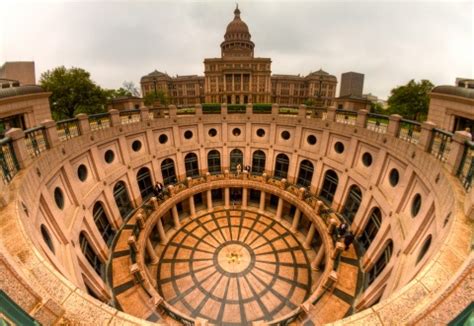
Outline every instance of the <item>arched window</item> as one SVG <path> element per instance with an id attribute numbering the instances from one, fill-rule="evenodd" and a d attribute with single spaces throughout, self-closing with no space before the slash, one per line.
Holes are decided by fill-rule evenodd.
<path id="1" fill-rule="evenodd" d="M 311 184 L 312 179 L 314 170 L 314 167 L 312 163 L 308 160 L 303 160 L 300 165 L 299 173 L 298 174 L 297 185 L 305 187 L 309 187 Z"/>
<path id="2" fill-rule="evenodd" d="M 237 165 L 240 164 L 241 166 L 241 171 L 244 167 L 243 166 L 243 152 L 238 149 L 233 149 L 230 153 L 230 171 L 232 172 L 236 172 L 237 170 Z"/>
<path id="3" fill-rule="evenodd" d="M 177 181 L 175 169 L 174 162 L 173 160 L 168 158 L 168 159 L 163 160 L 161 164 L 161 170 L 164 186 L 165 186 L 176 183 Z"/>
<path id="4" fill-rule="evenodd" d="M 186 176 L 189 177 L 198 177 L 199 175 L 198 159 L 196 154 L 194 153 L 189 153 L 185 156 L 184 160 L 185 164 Z"/>
<path id="5" fill-rule="evenodd" d="M 115 235 L 115 231 L 110 224 L 101 202 L 99 201 L 94 204 L 93 211 L 93 218 L 96 225 L 100 233 L 106 244 L 109 248 Z"/>
<path id="6" fill-rule="evenodd" d="M 431 243 L 432 237 L 431 233 L 426 239 L 424 242 L 422 247 L 419 253 L 416 261 L 416 265 L 421 261 L 429 250 Z"/>
<path id="7" fill-rule="evenodd" d="M 331 204 L 333 200 L 337 187 L 338 183 L 338 177 L 336 173 L 332 170 L 328 170 L 325 174 L 323 185 L 319 196 L 320 196 L 322 200 L 326 202 L 327 204 Z"/>
<path id="8" fill-rule="evenodd" d="M 389 240 L 383 251 L 383 252 L 376 262 L 368 272 L 368 281 L 367 286 L 371 285 L 377 277 L 377 276 L 381 274 L 384 269 L 389 262 L 392 254 L 393 248 L 393 241 Z"/>
<path id="9" fill-rule="evenodd" d="M 98 256 L 93 249 L 85 235 L 84 231 L 83 230 L 80 234 L 79 239 L 80 247 L 83 254 L 87 260 L 91 265 L 96 272 L 101 278 L 105 280 L 105 270 L 104 265 Z"/>
<path id="10" fill-rule="evenodd" d="M 362 198 L 362 193 L 359 187 L 353 184 L 350 188 L 349 193 L 342 211 L 342 214 L 351 225 L 356 214 L 359 208 Z"/>
<path id="11" fill-rule="evenodd" d="M 217 150 L 213 150 L 208 153 L 208 172 L 211 174 L 217 174 L 221 172 L 221 165 L 220 154 Z"/>
<path id="12" fill-rule="evenodd" d="M 369 219 L 366 226 L 359 239 L 359 241 L 365 250 L 367 251 L 370 245 L 376 236 L 381 226 L 382 222 L 382 217 L 380 209 L 378 207 L 374 207 L 371 212 Z"/>
<path id="13" fill-rule="evenodd" d="M 121 216 L 124 218 L 128 217 L 132 212 L 133 211 L 133 207 L 130 200 L 126 187 L 125 183 L 122 181 L 120 181 L 115 184 L 113 191 L 115 201 L 119 210 Z"/>
<path id="14" fill-rule="evenodd" d="M 150 171 L 147 167 L 143 167 L 138 171 L 137 176 L 137 180 L 140 191 L 141 196 L 143 200 L 145 200 L 152 196 L 153 196 L 153 183 L 151 178 Z"/>
<path id="15" fill-rule="evenodd" d="M 287 178 L 288 171 L 289 165 L 289 157 L 284 154 L 278 154 L 276 157 L 275 168 L 274 173 L 274 177 L 278 179 Z"/>
<path id="16" fill-rule="evenodd" d="M 254 174 L 260 175 L 264 173 L 265 171 L 265 165 L 266 157 L 264 152 L 260 150 L 258 150 L 253 153 L 252 162 L 252 168 L 251 172 Z"/>
<path id="17" fill-rule="evenodd" d="M 53 243 L 49 233 L 46 227 L 42 224 L 40 228 L 41 233 L 44 241 L 53 254 L 55 253 L 55 251 Z"/>

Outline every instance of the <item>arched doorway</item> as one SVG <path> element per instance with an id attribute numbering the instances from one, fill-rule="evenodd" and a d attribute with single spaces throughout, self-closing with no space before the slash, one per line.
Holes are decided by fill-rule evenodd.
<path id="1" fill-rule="evenodd" d="M 356 214 L 359 208 L 362 198 L 362 193 L 360 189 L 357 185 L 352 185 L 350 188 L 349 193 L 347 198 L 343 209 L 341 213 L 346 219 L 349 223 L 349 224 L 353 224 L 352 223 Z"/>
<path id="2" fill-rule="evenodd" d="M 193 177 L 191 178 L 197 177 L 199 176 L 199 172 L 198 159 L 196 154 L 194 153 L 188 153 L 185 157 L 184 159 L 186 174 L 187 177 Z"/>
<path id="3" fill-rule="evenodd" d="M 140 191 L 141 196 L 144 201 L 150 197 L 153 196 L 153 182 L 151 178 L 150 171 L 147 167 L 143 167 L 138 171 L 137 176 L 137 180 Z"/>
<path id="4" fill-rule="evenodd" d="M 323 185 L 319 195 L 322 200 L 326 202 L 326 204 L 331 204 L 333 200 L 337 187 L 338 183 L 338 177 L 335 171 L 331 170 L 328 170 L 325 174 Z"/>
<path id="5" fill-rule="evenodd" d="M 98 230 L 107 246 L 110 247 L 111 244 L 116 232 L 111 225 L 103 207 L 103 203 L 99 201 L 94 204 L 93 211 L 93 219 Z"/>
<path id="6" fill-rule="evenodd" d="M 258 150 L 253 153 L 252 160 L 252 168 L 251 173 L 259 175 L 263 174 L 265 171 L 266 156 L 264 152 L 260 150 Z"/>
<path id="7" fill-rule="evenodd" d="M 113 190 L 114 198 L 120 213 L 121 217 L 125 219 L 127 217 L 132 213 L 133 209 L 133 207 L 128 194 L 125 183 L 122 181 L 118 181 L 115 186 Z"/>
<path id="8" fill-rule="evenodd" d="M 298 174 L 297 185 L 304 187 L 308 187 L 311 185 L 314 169 L 314 167 L 312 163 L 308 160 L 303 160 L 300 164 L 299 172 Z"/>
<path id="9" fill-rule="evenodd" d="M 221 173 L 221 165 L 220 154 L 217 150 L 213 150 L 208 153 L 208 172 L 211 174 L 217 174 Z"/>
<path id="10" fill-rule="evenodd" d="M 369 219 L 360 237 L 359 236 L 359 241 L 366 252 L 370 246 L 370 245 L 375 238 L 381 226 L 382 222 L 382 215 L 380 210 L 378 207 L 374 207 L 371 212 Z"/>
<path id="11" fill-rule="evenodd" d="M 104 280 L 105 280 L 105 266 L 102 262 L 99 257 L 96 253 L 93 248 L 90 244 L 86 236 L 84 231 L 83 230 L 80 234 L 79 239 L 80 247 L 82 252 L 84 256 L 98 275 Z"/>
<path id="12" fill-rule="evenodd" d="M 164 186 L 170 185 L 171 184 L 175 184 L 177 181 L 174 162 L 173 160 L 168 158 L 168 159 L 163 160 L 161 164 L 161 170 Z"/>
<path id="13" fill-rule="evenodd" d="M 372 284 L 375 280 L 382 272 L 388 264 L 390 261 L 393 250 L 393 241 L 390 239 L 386 245 L 382 253 L 370 270 L 368 271 L 367 276 L 367 287 Z"/>
<path id="14" fill-rule="evenodd" d="M 289 165 L 289 159 L 287 155 L 283 154 L 278 154 L 276 157 L 274 175 L 275 178 L 280 179 L 287 178 L 288 171 Z"/>
<path id="15" fill-rule="evenodd" d="M 240 164 L 241 168 L 242 171 L 243 167 L 243 154 L 241 150 L 237 149 L 233 149 L 230 153 L 230 171 L 235 173 L 237 170 L 237 165 Z"/>

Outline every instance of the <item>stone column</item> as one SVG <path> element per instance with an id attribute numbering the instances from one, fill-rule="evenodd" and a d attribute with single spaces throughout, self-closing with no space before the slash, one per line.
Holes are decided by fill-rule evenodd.
<path id="1" fill-rule="evenodd" d="M 389 120 L 387 130 L 387 134 L 392 136 L 394 137 L 398 137 L 400 132 L 400 123 L 402 118 L 400 115 L 396 114 L 393 114 L 389 116 Z"/>
<path id="2" fill-rule="evenodd" d="M 90 132 L 90 126 L 89 122 L 88 117 L 86 114 L 82 113 L 76 115 L 76 118 L 78 121 L 79 134 L 82 135 L 84 135 Z"/>
<path id="3" fill-rule="evenodd" d="M 44 127 L 45 131 L 45 136 L 48 146 L 48 148 L 53 148 L 57 146 L 61 142 L 59 139 L 56 123 L 54 120 L 45 120 L 40 123 L 40 125 Z"/>
<path id="4" fill-rule="evenodd" d="M 265 209 L 265 199 L 266 193 L 263 191 L 261 191 L 260 199 L 259 210 L 263 212 Z"/>
<path id="5" fill-rule="evenodd" d="M 271 114 L 274 115 L 278 115 L 279 113 L 279 105 L 277 104 L 272 104 Z"/>
<path id="6" fill-rule="evenodd" d="M 149 108 L 145 106 L 141 107 L 140 108 L 140 119 L 141 121 L 145 121 L 150 120 L 149 113 Z"/>
<path id="7" fill-rule="evenodd" d="M 364 109 L 357 111 L 356 126 L 362 128 L 366 128 L 368 115 L 368 111 Z"/>
<path id="8" fill-rule="evenodd" d="M 303 104 L 300 104 L 299 107 L 298 112 L 298 116 L 301 118 L 306 118 L 306 116 L 307 106 Z"/>
<path id="9" fill-rule="evenodd" d="M 115 109 L 112 109 L 108 111 L 110 118 L 110 123 L 111 127 L 113 127 L 121 125 L 121 121 L 119 111 Z"/>
<path id="10" fill-rule="evenodd" d="M 177 116 L 177 107 L 174 105 L 170 105 L 168 106 L 169 110 L 169 114 L 170 118 L 173 118 Z"/>
<path id="11" fill-rule="evenodd" d="M 279 198 L 277 208 L 275 220 L 276 219 L 277 221 L 281 221 L 282 217 L 283 201 L 283 200 L 280 196 Z"/>
<path id="12" fill-rule="evenodd" d="M 175 204 L 172 208 L 172 212 L 174 227 L 175 229 L 179 229 L 181 225 L 179 220 L 179 216 L 178 212 L 177 207 Z"/>
<path id="13" fill-rule="evenodd" d="M 427 121 L 426 121 L 422 123 L 420 137 L 418 146 L 421 147 L 423 151 L 427 152 L 430 148 L 433 138 L 434 135 L 433 130 L 436 126 L 433 122 Z"/>
<path id="14" fill-rule="evenodd" d="M 319 266 L 321 263 L 325 255 L 325 250 L 324 245 L 321 245 L 320 248 L 319 248 L 315 258 L 311 263 L 311 268 L 314 270 L 319 270 Z"/>
<path id="15" fill-rule="evenodd" d="M 159 260 L 158 256 L 157 256 L 152 244 L 149 238 L 147 238 L 146 243 L 146 248 L 147 252 L 151 259 L 151 264 L 153 265 L 157 264 Z"/>
<path id="16" fill-rule="evenodd" d="M 196 217 L 196 210 L 195 206 L 194 197 L 195 196 L 191 195 L 188 200 L 189 200 L 190 214 L 190 218 L 193 219 Z"/>
<path id="17" fill-rule="evenodd" d="M 298 228 L 300 218 L 301 214 L 301 212 L 299 208 L 296 208 L 296 210 L 292 221 L 292 225 L 290 229 L 291 232 L 296 233 Z"/>
<path id="18" fill-rule="evenodd" d="M 230 205 L 230 189 L 227 187 L 225 187 L 224 190 L 224 197 L 225 209 L 229 209 Z"/>
<path id="19" fill-rule="evenodd" d="M 337 220 L 336 219 L 331 217 L 329 220 L 328 229 L 328 234 L 331 235 L 332 235 L 337 224 Z"/>
<path id="20" fill-rule="evenodd" d="M 168 242 L 168 238 L 167 238 L 162 222 L 160 217 L 157 221 L 156 226 L 157 230 L 159 235 L 160 241 L 162 244 L 166 244 Z"/>
<path id="21" fill-rule="evenodd" d="M 315 233 L 315 226 L 313 222 L 312 221 L 310 228 L 308 232 L 303 246 L 305 249 L 309 249 L 311 247 L 311 243 L 314 237 Z"/>
<path id="22" fill-rule="evenodd" d="M 452 174 L 457 174 L 460 165 L 465 151 L 465 146 L 466 141 L 471 141 L 471 134 L 466 131 L 456 131 L 452 137 L 452 141 L 450 145 L 450 151 L 447 158 L 447 164 L 449 165 L 449 169 Z"/>
<path id="23" fill-rule="evenodd" d="M 331 121 L 331 122 L 335 121 L 336 117 L 336 108 L 335 106 L 331 106 L 327 108 L 327 121 Z"/>
<path id="24" fill-rule="evenodd" d="M 207 205 L 208 211 L 212 211 L 213 209 L 212 195 L 211 190 L 207 190 Z"/>
<path id="25" fill-rule="evenodd" d="M 19 165 L 20 169 L 23 169 L 30 165 L 31 161 L 31 158 L 28 152 L 25 141 L 25 134 L 23 130 L 19 128 L 10 128 L 5 134 L 5 136 L 11 138 L 13 150 L 15 156 Z"/>
<path id="26" fill-rule="evenodd" d="M 242 190 L 242 209 L 246 209 L 248 204 L 248 189 L 244 187 Z"/>

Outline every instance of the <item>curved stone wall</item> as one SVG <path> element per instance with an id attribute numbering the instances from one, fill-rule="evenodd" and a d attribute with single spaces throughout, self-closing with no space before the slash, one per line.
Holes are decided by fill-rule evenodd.
<path id="1" fill-rule="evenodd" d="M 331 207 L 335 211 L 342 211 L 352 185 L 356 185 L 362 190 L 362 200 L 351 227 L 359 236 L 366 226 L 373 208 L 378 207 L 382 214 L 382 226 L 362 259 L 362 269 L 369 271 L 379 258 L 389 240 L 393 242 L 392 256 L 388 264 L 358 299 L 357 310 L 370 308 L 345 320 L 359 322 L 374 319 L 387 324 L 419 319 L 431 309 L 430 304 L 464 262 L 469 259 L 472 224 L 463 212 L 464 191 L 441 163 L 425 151 L 421 140 L 421 146 L 408 143 L 387 133 L 376 133 L 358 124 L 352 125 L 317 119 L 307 119 L 306 115 L 286 116 L 275 114 L 237 114 L 178 116 L 171 113 L 171 117 L 150 120 L 144 114 L 141 121 L 87 133 L 67 141 L 54 143 L 51 149 L 43 153 L 17 175 L 8 188 L 9 200 L 1 212 L 3 275 L 2 288 L 36 318 L 44 323 L 62 320 L 88 321 L 144 322 L 109 307 L 85 294 L 86 287 L 102 300 L 110 299 L 109 290 L 81 252 L 79 237 L 83 231 L 100 260 L 107 262 L 109 250 L 94 223 L 92 210 L 95 203 L 101 200 L 110 223 L 116 230 L 124 223 L 114 199 L 114 185 L 123 180 L 134 207 L 141 204 L 141 197 L 136 174 L 141 167 L 148 167 L 153 180 L 162 180 L 161 163 L 169 157 L 174 161 L 178 180 L 184 180 L 186 175 L 185 156 L 191 152 L 197 155 L 200 175 L 207 173 L 207 154 L 212 150 L 220 151 L 222 170 L 230 168 L 230 153 L 234 148 L 242 151 L 245 165 L 252 165 L 253 152 L 260 150 L 266 154 L 265 173 L 273 175 L 277 156 L 284 153 L 289 159 L 287 180 L 292 183 L 297 181 L 300 163 L 308 159 L 315 167 L 309 191 L 320 194 L 326 172 L 331 169 L 337 174 L 338 184 Z M 400 179 L 395 187 L 390 184 L 390 171 L 398 169 Z M 432 240 L 425 256 L 418 260 L 424 243 L 430 234 Z M 413 218 L 412 214 L 416 194 L 422 195 L 420 208 Z M 87 178 L 82 182 L 77 172 L 80 164 L 87 168 Z M 53 253 L 41 232 L 42 224 L 49 235 Z M 105 162 L 105 152 L 114 151 L 114 160 L 110 163 Z M 367 167 L 362 157 L 369 152 L 373 161 Z M 307 141 L 310 134 L 316 137 L 315 145 Z M 133 144 L 138 140 L 142 144 L 138 150 Z"/>

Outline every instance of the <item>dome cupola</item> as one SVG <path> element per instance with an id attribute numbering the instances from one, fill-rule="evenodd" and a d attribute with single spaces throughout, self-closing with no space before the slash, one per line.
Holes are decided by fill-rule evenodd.
<path id="1" fill-rule="evenodd" d="M 248 27 L 246 23 L 240 19 L 240 11 L 237 5 L 234 11 L 234 19 L 228 24 L 224 38 L 224 42 L 221 43 L 221 51 L 222 57 L 253 57 L 254 44 L 251 40 L 251 35 Z"/>

